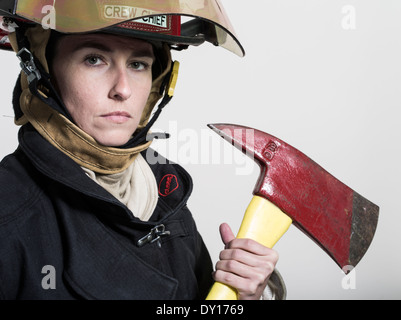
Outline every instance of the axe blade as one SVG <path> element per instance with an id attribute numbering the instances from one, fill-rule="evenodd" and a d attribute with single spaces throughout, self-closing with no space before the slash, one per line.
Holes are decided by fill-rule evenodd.
<path id="1" fill-rule="evenodd" d="M 261 170 L 259 178 L 252 193 L 265 198 L 278 207 L 293 220 L 293 224 L 315 241 L 346 273 L 351 270 L 345 266 L 355 267 L 365 254 L 372 241 L 378 221 L 379 207 L 356 192 L 337 179 L 315 162 L 298 150 L 281 140 L 267 133 L 248 127 L 231 124 L 208 124 L 210 128 L 226 140 L 255 160 Z"/>

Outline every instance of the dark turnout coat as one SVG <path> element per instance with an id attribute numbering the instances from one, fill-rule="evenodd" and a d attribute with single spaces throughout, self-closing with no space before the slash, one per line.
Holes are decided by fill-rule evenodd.
<path id="1" fill-rule="evenodd" d="M 14 153 L 4 158 L 0 165 L 0 299 L 203 299 L 213 282 L 211 277 L 212 269 L 211 260 L 186 203 L 192 191 L 192 180 L 183 168 L 175 164 L 151 164 L 159 189 L 160 196 L 156 209 L 149 222 L 142 222 L 133 216 L 129 209 L 87 176 L 76 163 L 45 140 L 29 124 L 22 127 L 19 133 L 19 147 Z M 143 246 L 138 246 L 138 240 L 149 234 L 154 227 L 159 233 L 154 233 Z M 151 242 L 159 236 L 159 240 Z"/>

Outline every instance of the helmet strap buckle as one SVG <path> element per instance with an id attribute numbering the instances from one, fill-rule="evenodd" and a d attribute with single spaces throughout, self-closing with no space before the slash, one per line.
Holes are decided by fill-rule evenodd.
<path id="1" fill-rule="evenodd" d="M 21 68 L 27 76 L 28 83 L 31 83 L 36 79 L 38 82 L 41 78 L 41 74 L 34 61 L 34 58 L 32 54 L 29 50 L 24 47 L 17 54 L 18 59 L 19 58 L 20 62 L 20 66 Z"/>

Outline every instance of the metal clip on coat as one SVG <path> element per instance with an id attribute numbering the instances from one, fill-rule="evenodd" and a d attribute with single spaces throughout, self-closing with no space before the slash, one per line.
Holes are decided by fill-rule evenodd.
<path id="1" fill-rule="evenodd" d="M 137 243 L 138 247 L 141 247 L 148 243 L 153 244 L 151 243 L 157 242 L 158 247 L 161 248 L 161 237 L 164 236 L 170 235 L 170 231 L 166 231 L 164 226 L 165 225 L 161 224 L 151 229 L 151 230 L 148 234 L 141 238 Z"/>

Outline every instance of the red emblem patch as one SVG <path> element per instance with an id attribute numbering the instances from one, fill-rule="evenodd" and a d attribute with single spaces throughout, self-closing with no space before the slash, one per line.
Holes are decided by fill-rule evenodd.
<path id="1" fill-rule="evenodd" d="M 162 179 L 159 184 L 159 194 L 162 196 L 167 196 L 169 195 L 179 187 L 178 181 L 176 176 L 172 174 L 166 174 Z"/>

